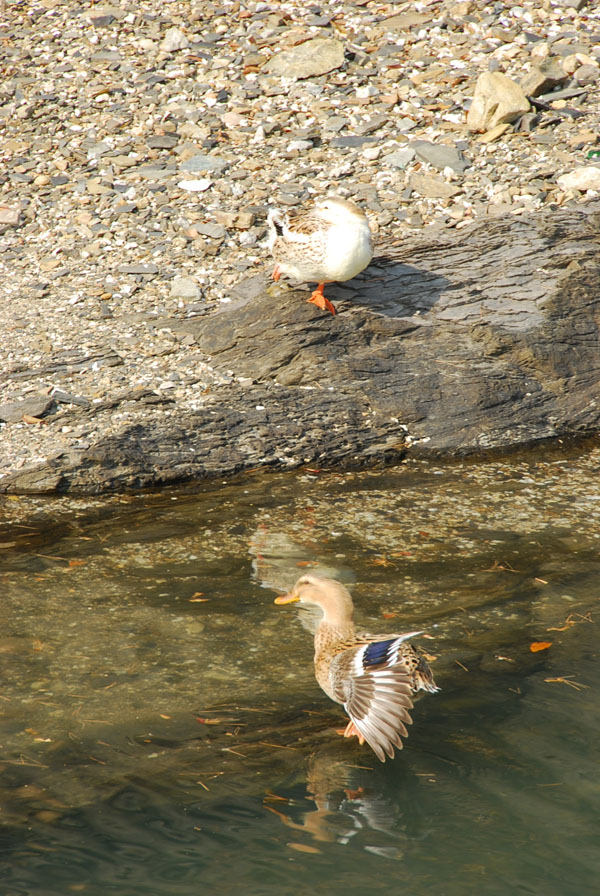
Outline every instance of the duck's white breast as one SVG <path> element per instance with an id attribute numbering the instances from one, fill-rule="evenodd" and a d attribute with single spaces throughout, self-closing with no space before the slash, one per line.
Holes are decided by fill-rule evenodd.
<path id="1" fill-rule="evenodd" d="M 336 281 L 344 281 L 350 279 L 367 267 L 373 255 L 371 232 L 367 221 L 353 217 L 347 222 L 341 223 L 331 228 L 327 235 L 326 265 L 327 269 L 327 280 Z"/>

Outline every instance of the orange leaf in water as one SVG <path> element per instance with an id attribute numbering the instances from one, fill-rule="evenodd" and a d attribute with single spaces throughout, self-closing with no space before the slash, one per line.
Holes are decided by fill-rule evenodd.
<path id="1" fill-rule="evenodd" d="M 311 854 L 319 854 L 321 851 L 317 848 L 309 845 L 296 842 L 288 842 L 287 845 L 290 848 L 300 852 Z"/>
<path id="2" fill-rule="evenodd" d="M 69 568 L 74 568 L 85 565 L 86 561 L 85 560 L 75 559 L 71 559 L 68 564 Z"/>
<path id="3" fill-rule="evenodd" d="M 399 614 L 392 612 L 386 612 L 382 613 L 383 618 L 387 619 L 391 619 L 396 617 Z"/>
<path id="4" fill-rule="evenodd" d="M 530 651 L 534 653 L 542 651 L 547 649 L 552 646 L 552 642 L 542 641 L 537 642 L 532 642 L 530 645 Z"/>

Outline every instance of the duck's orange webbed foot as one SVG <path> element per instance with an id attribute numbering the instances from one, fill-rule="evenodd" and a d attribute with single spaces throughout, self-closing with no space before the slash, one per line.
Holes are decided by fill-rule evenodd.
<path id="1" fill-rule="evenodd" d="M 278 265 L 276 265 L 273 271 L 272 276 L 273 280 L 277 281 L 281 278 L 281 273 Z"/>
<path id="2" fill-rule="evenodd" d="M 354 722 L 351 720 L 347 725 L 345 729 L 339 731 L 340 734 L 347 738 L 353 736 L 357 736 L 358 740 L 361 745 L 365 743 L 365 739 L 356 727 Z"/>
<path id="3" fill-rule="evenodd" d="M 335 306 L 324 296 L 323 292 L 325 284 L 324 283 L 320 283 L 307 301 L 314 304 L 321 309 L 329 311 L 332 315 L 336 314 Z"/>

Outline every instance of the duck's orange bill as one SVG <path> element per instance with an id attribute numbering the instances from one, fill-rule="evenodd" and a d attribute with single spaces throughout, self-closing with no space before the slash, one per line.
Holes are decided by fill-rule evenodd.
<path id="1" fill-rule="evenodd" d="M 292 593 L 288 593 L 277 597 L 274 601 L 275 604 L 286 604 L 298 601 L 299 598 Z"/>

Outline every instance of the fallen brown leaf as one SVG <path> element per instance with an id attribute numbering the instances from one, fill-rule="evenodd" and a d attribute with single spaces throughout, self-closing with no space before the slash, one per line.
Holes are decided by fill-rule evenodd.
<path id="1" fill-rule="evenodd" d="M 534 653 L 546 650 L 551 646 L 552 646 L 552 642 L 542 641 L 537 642 L 531 642 L 529 650 Z"/>

